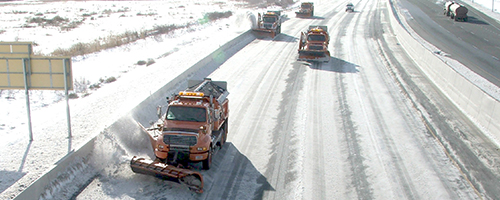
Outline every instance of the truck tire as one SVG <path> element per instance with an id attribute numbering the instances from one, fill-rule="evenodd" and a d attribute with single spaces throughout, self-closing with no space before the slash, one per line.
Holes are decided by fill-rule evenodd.
<path id="1" fill-rule="evenodd" d="M 211 146 L 208 153 L 208 155 L 207 159 L 202 161 L 202 169 L 207 170 L 209 170 L 211 166 L 212 158 L 213 154 L 213 150 Z"/>

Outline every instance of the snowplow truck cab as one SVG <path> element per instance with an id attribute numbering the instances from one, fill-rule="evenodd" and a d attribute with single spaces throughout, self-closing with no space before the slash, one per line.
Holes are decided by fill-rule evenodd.
<path id="1" fill-rule="evenodd" d="M 330 58 L 330 53 L 328 49 L 329 41 L 329 36 L 328 31 L 326 26 L 313 25 L 308 28 L 307 32 L 302 32 L 301 37 L 299 43 L 299 47 L 298 51 L 299 55 L 298 60 L 301 61 L 324 62 L 329 62 Z"/>
<path id="2" fill-rule="evenodd" d="M 352 3 L 348 3 L 346 6 L 346 13 L 347 11 L 354 12 L 354 5 Z"/>
<path id="3" fill-rule="evenodd" d="M 295 12 L 296 13 L 296 17 L 313 17 L 314 15 L 314 3 L 312 2 L 302 2 L 299 11 Z"/>
<path id="4" fill-rule="evenodd" d="M 260 12 L 258 15 L 258 26 L 254 31 L 257 35 L 257 37 L 269 37 L 274 38 L 277 34 L 281 33 L 281 11 L 268 11 L 262 14 Z"/>
<path id="5" fill-rule="evenodd" d="M 171 99 L 168 98 L 168 105 L 165 114 L 161 115 L 161 107 L 157 110 L 160 117 L 158 121 L 152 128 L 144 130 L 148 133 L 156 159 L 153 161 L 147 159 L 134 157 L 131 162 L 131 167 L 134 172 L 145 174 L 176 181 L 182 183 L 197 192 L 202 192 L 203 184 L 203 178 L 200 173 L 187 169 L 190 163 L 201 163 L 202 168 L 206 170 L 210 169 L 213 155 L 216 148 L 222 148 L 227 138 L 228 104 L 228 98 L 227 83 L 222 81 L 213 81 L 209 78 L 201 81 L 189 81 L 187 89 L 180 92 Z"/>
<path id="6" fill-rule="evenodd" d="M 176 164 L 183 161 L 194 162 L 202 162 L 203 169 L 210 169 L 212 153 L 217 146 L 222 146 L 226 139 L 227 133 L 228 104 L 226 82 L 217 82 L 207 79 L 201 82 L 193 81 L 187 90 L 179 92 L 169 104 L 167 108 L 162 129 L 162 134 L 157 141 L 155 152 L 156 157 L 162 159 L 166 159 L 169 163 Z"/>

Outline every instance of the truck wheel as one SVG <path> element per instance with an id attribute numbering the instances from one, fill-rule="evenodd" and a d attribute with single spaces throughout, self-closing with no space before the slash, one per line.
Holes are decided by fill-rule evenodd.
<path id="1" fill-rule="evenodd" d="M 202 168 L 205 170 L 209 170 L 211 165 L 212 159 L 212 157 L 213 151 L 211 146 L 208 153 L 208 155 L 207 159 L 202 161 Z"/>

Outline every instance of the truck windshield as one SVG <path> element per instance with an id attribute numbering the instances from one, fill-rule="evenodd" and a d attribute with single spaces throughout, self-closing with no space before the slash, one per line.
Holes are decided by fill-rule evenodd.
<path id="1" fill-rule="evenodd" d="M 309 35 L 308 37 L 308 41 L 325 41 L 326 37 L 323 35 Z"/>
<path id="2" fill-rule="evenodd" d="M 300 8 L 307 9 L 308 9 L 312 6 L 309 4 L 304 4 L 300 6 L 302 7 Z"/>
<path id="3" fill-rule="evenodd" d="M 275 17 L 263 17 L 263 21 L 265 22 L 274 23 L 276 21 Z"/>
<path id="4" fill-rule="evenodd" d="M 205 122 L 206 120 L 206 109 L 201 107 L 195 107 L 175 106 L 169 106 L 166 116 L 167 120 L 188 121 L 197 122 Z"/>

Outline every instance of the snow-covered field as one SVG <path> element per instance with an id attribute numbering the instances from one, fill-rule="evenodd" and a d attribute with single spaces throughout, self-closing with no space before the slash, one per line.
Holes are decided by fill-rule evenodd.
<path id="1" fill-rule="evenodd" d="M 249 26 L 245 20 L 241 18 L 245 13 L 242 2 L 200 1 L 189 0 L 185 1 L 101 1 L 77 2 L 73 1 L 48 3 L 17 1 L 0 4 L 0 11 L 2 15 L 0 24 L 0 41 L 31 41 L 35 44 L 34 49 L 35 53 L 49 54 L 60 47 L 66 49 L 77 43 L 88 43 L 98 40 L 102 40 L 110 36 L 132 31 L 151 30 L 154 26 L 169 25 L 181 25 L 200 21 L 199 25 L 191 26 L 160 37 L 153 37 L 120 47 L 82 56 L 73 57 L 72 61 L 75 86 L 73 92 L 81 96 L 87 95 L 95 92 L 88 87 L 100 83 L 110 77 L 118 78 L 123 74 L 140 66 L 135 63 L 141 60 L 146 61 L 150 59 L 156 60 L 169 55 L 179 50 L 182 46 L 195 43 L 206 39 L 219 31 L 231 29 L 238 31 L 248 30 Z M 0 90 L 0 109 L 2 113 L 0 117 L 0 131 L 3 136 L 18 134 L 19 129 L 25 130 L 22 124 L 26 124 L 25 91 L 7 90 Z M 33 111 L 40 109 L 54 103 L 64 100 L 64 93 L 60 91 L 30 91 L 30 104 Z M 83 22 L 72 30 L 63 30 L 62 26 L 39 25 L 26 22 L 40 13 L 43 18 L 52 19 L 57 16 L 67 19 L 71 22 Z M 216 12 L 235 11 L 231 18 L 209 23 L 205 18 L 205 13 Z"/>
<path id="2" fill-rule="evenodd" d="M 59 48 L 68 48 L 77 43 L 86 43 L 104 39 L 110 36 L 130 31 L 138 31 L 149 30 L 156 26 L 176 24 L 180 25 L 199 21 L 199 24 L 185 29 L 180 29 L 170 34 L 138 41 L 130 44 L 96 53 L 72 58 L 75 93 L 81 98 L 70 100 L 71 105 L 82 104 L 86 101 L 96 101 L 107 92 L 119 89 L 122 77 L 126 80 L 133 80 L 135 75 L 142 79 L 145 71 L 149 72 L 157 68 L 170 66 L 162 60 L 171 56 L 176 56 L 178 52 L 183 53 L 185 48 L 193 49 L 193 53 L 203 54 L 233 37 L 250 28 L 251 24 L 247 19 L 247 13 L 259 9 L 250 7 L 243 1 L 213 0 L 169 0 L 167 1 L 56 1 L 52 2 L 30 1 L 16 1 L 0 2 L 0 41 L 31 41 L 35 43 L 34 52 L 42 54 L 49 54 Z M 53 151 L 53 145 L 40 145 L 40 143 L 48 143 L 55 138 L 60 138 L 54 144 L 70 151 L 95 133 L 75 133 L 75 138 L 68 146 L 65 133 L 57 132 L 41 132 L 37 127 L 45 127 L 40 123 L 57 119 L 59 124 L 64 127 L 66 123 L 63 91 L 30 91 L 30 104 L 33 114 L 34 130 L 34 142 L 28 142 L 28 133 L 25 95 L 24 91 L 0 90 L 0 138 L 0 151 L 2 155 L 0 159 L 0 199 L 11 197 L 24 188 L 46 170 L 47 162 L 51 164 L 61 158 L 60 154 L 42 153 Z M 499 11 L 491 12 L 492 0 L 465 0 L 485 13 L 500 19 Z M 30 19 L 38 17 L 52 19 L 57 16 L 69 20 L 63 24 L 56 26 L 27 23 Z M 212 22 L 206 20 L 205 13 L 214 12 L 233 11 L 233 17 Z M 101 85 L 101 89 L 89 89 L 91 85 L 97 84 L 110 77 L 118 78 L 116 82 Z M 157 63 L 148 67 L 135 64 L 140 60 L 154 59 Z M 125 101 L 134 101 L 127 99 L 117 99 L 108 103 L 113 104 Z M 104 128 L 110 121 L 105 121 L 93 129 Z M 13 184 L 20 179 L 26 179 L 24 183 Z M 500 1 L 494 1 L 495 9 L 500 5 Z M 75 24 L 80 24 L 75 28 L 68 28 Z M 200 43 L 209 46 L 199 46 Z M 74 106 L 81 110 L 86 109 Z M 192 60 L 186 63 L 196 62 Z M 43 159 L 37 159 L 40 155 Z M 17 188 L 11 190 L 11 186 Z"/>

